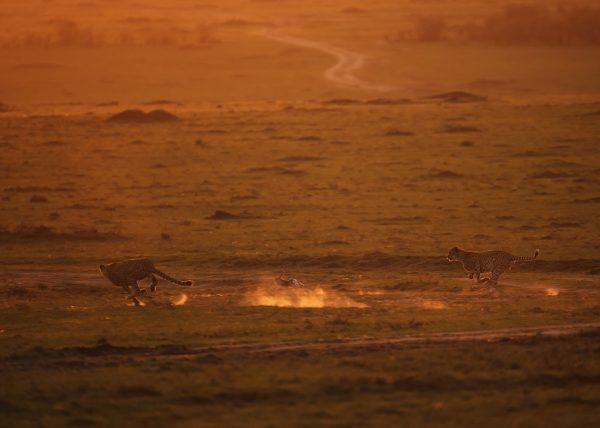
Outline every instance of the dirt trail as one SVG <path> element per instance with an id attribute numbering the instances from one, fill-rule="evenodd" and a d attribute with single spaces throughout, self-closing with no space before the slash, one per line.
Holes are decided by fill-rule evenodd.
<path id="1" fill-rule="evenodd" d="M 254 34 L 284 43 L 311 49 L 333 56 L 337 61 L 334 65 L 325 70 L 323 74 L 325 78 L 341 86 L 347 86 L 368 91 L 387 92 L 397 89 L 390 86 L 376 84 L 365 81 L 357 77 L 354 73 L 365 65 L 366 56 L 362 54 L 350 51 L 321 42 L 318 42 L 281 34 L 270 31 L 261 31 Z"/>
<path id="2" fill-rule="evenodd" d="M 193 353 L 224 351 L 260 352 L 279 352 L 303 350 L 329 350 L 349 348 L 375 348 L 406 344 L 433 343 L 480 341 L 492 342 L 532 337 L 553 337 L 578 334 L 582 332 L 600 330 L 600 322 L 586 323 L 550 326 L 545 326 L 457 332 L 439 333 L 428 333 L 377 339 L 361 338 L 332 341 L 298 342 L 283 342 L 248 344 L 220 345 L 190 348 Z"/>
<path id="3" fill-rule="evenodd" d="M 139 359 L 152 358 L 185 358 L 216 354 L 231 353 L 244 355 L 310 351 L 332 352 L 348 349 L 371 350 L 408 345 L 477 342 L 496 342 L 536 337 L 555 337 L 588 333 L 595 334 L 600 331 L 600 322 L 560 325 L 486 330 L 437 333 L 427 333 L 377 339 L 371 338 L 353 338 L 329 341 L 322 340 L 303 342 L 277 342 L 238 344 L 231 344 L 190 347 L 184 345 L 170 344 L 153 347 L 122 347 L 100 342 L 97 346 L 87 347 L 65 348 L 45 353 L 43 360 L 35 363 L 42 366 L 56 367 L 62 360 L 71 361 L 73 357 L 85 358 L 94 357 Z M 14 356 L 0 361 L 0 371 L 16 369 L 30 369 L 32 363 L 31 356 L 27 354 L 20 356 Z"/>

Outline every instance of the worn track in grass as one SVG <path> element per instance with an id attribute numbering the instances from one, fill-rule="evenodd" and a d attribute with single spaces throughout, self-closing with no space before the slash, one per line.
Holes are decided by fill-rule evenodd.
<path id="1" fill-rule="evenodd" d="M 125 357 L 136 360 L 161 357 L 176 358 L 186 358 L 199 356 L 229 353 L 239 355 L 254 355 L 293 352 L 332 352 L 348 350 L 360 350 L 365 351 L 409 345 L 425 345 L 473 342 L 498 342 L 534 338 L 549 338 L 580 334 L 594 334 L 600 332 L 600 322 L 515 328 L 405 335 L 378 339 L 364 338 L 354 338 L 331 341 L 277 342 L 199 346 L 165 345 L 154 347 L 123 347 L 111 345 L 105 342 L 91 347 L 77 347 L 46 351 L 39 365 L 54 367 L 61 366 L 61 360 L 71 360 L 75 358 L 93 358 L 97 357 L 114 358 Z M 5 359 L 0 362 L 0 371 L 30 368 L 32 362 L 39 360 L 39 356 L 26 353 Z"/>

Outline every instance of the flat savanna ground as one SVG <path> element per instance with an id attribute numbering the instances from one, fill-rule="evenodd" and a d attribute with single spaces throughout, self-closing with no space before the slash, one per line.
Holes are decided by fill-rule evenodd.
<path id="1" fill-rule="evenodd" d="M 0 237 L 6 250 L 1 261 L 6 267 L 79 265 L 84 271 L 101 262 L 142 253 L 179 267 L 256 267 L 319 263 L 313 259 L 326 256 L 338 264 L 351 257 L 382 258 L 382 254 L 442 257 L 454 245 L 476 249 L 504 249 L 526 257 L 539 247 L 544 260 L 598 259 L 600 226 L 597 221 L 599 172 L 598 119 L 599 104 L 574 104 L 535 105 L 497 101 L 459 104 L 429 101 L 377 101 L 373 104 L 352 99 L 297 103 L 231 104 L 193 112 L 172 110 L 184 119 L 175 123 L 131 124 L 105 122 L 106 115 L 2 117 L 2 147 Z"/>
<path id="2" fill-rule="evenodd" d="M 142 308 L 127 307 L 121 293 L 94 274 L 5 272 L 2 295 L 0 372 L 3 386 L 0 399 L 4 422 L 11 426 L 45 425 L 112 426 L 125 423 L 136 426 L 283 426 L 383 426 L 392 424 L 460 426 L 475 424 L 530 426 L 596 426 L 600 389 L 598 318 L 600 314 L 598 278 L 583 275 L 516 272 L 496 290 L 472 289 L 469 282 L 455 274 L 361 271 L 350 268 L 302 275 L 306 289 L 298 291 L 271 285 L 266 273 L 206 273 L 198 286 L 183 289 L 189 300 L 179 307 L 181 288 L 165 285 Z M 573 328 L 571 335 L 554 337 L 531 334 L 511 339 L 513 333 L 530 331 L 527 326 L 578 325 L 595 321 L 595 328 Z M 257 291 L 272 302 L 331 305 L 320 308 L 258 306 Z M 477 338 L 443 334 L 457 331 L 485 331 Z"/>
<path id="3" fill-rule="evenodd" d="M 172 107 L 183 120 L 170 124 L 118 124 L 104 121 L 106 114 L 2 118 L 0 163 L 2 276 L 0 290 L 0 410 L 7 425 L 86 425 L 267 426 L 446 425 L 593 426 L 599 423 L 600 367 L 597 325 L 600 313 L 598 194 L 598 104 L 529 104 L 491 100 L 478 103 L 325 101 L 318 102 L 231 104 L 195 110 Z M 197 282 L 190 289 L 163 283 L 141 308 L 129 307 L 122 291 L 101 278 L 98 264 L 139 255 L 149 256 L 168 274 Z M 460 267 L 444 260 L 453 245 L 476 249 L 503 249 L 525 256 L 540 248 L 540 260 L 502 275 L 498 288 L 474 288 Z M 594 323 L 582 333 L 557 337 L 496 335 L 495 330 Z M 306 284 L 302 290 L 274 286 L 273 278 L 285 270 Z M 463 341 L 459 335 L 440 341 L 435 334 L 482 330 L 491 334 Z"/>

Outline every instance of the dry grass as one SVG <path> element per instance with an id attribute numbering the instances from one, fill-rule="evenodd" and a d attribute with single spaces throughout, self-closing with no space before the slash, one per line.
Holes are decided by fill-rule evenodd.
<path id="1" fill-rule="evenodd" d="M 1 261 L 5 266 L 35 263 L 37 267 L 94 264 L 133 255 L 146 255 L 188 266 L 342 266 L 356 260 L 362 267 L 396 265 L 391 256 L 439 257 L 441 267 L 448 249 L 455 245 L 476 249 L 504 249 L 523 256 L 540 247 L 543 260 L 599 259 L 598 226 L 592 209 L 597 196 L 597 122 L 581 114 L 595 109 L 586 105 L 526 106 L 520 104 L 485 102 L 440 104 L 435 100 L 411 104 L 375 106 L 346 105 L 322 112 L 306 102 L 293 114 L 255 105 L 251 109 L 207 110 L 200 114 L 183 113 L 181 122 L 132 126 L 105 122 L 103 116 L 64 118 L 5 118 L 2 139 L 10 140 L 19 150 L 6 150 L 1 162 L 5 174 L 0 185 L 3 201 L 0 211 L 1 239 L 12 246 Z M 329 126 L 314 129 L 315 119 Z M 50 140 L 63 142 L 59 145 L 45 143 Z M 368 256 L 376 250 L 383 256 Z M 68 243 L 56 248 L 56 241 Z"/>
<path id="2" fill-rule="evenodd" d="M 0 371 L 3 379 L 0 400 L 5 422 L 18 427 L 43 420 L 46 425 L 112 425 L 125 418 L 133 427 L 164 423 L 223 425 L 252 424 L 258 426 L 280 425 L 285 418 L 293 420 L 292 426 L 352 424 L 359 420 L 368 427 L 402 423 L 455 426 L 478 420 L 496 427 L 525 420 L 529 426 L 547 426 L 550 420 L 568 426 L 597 423 L 599 377 L 597 332 L 555 339 L 539 337 L 493 342 L 419 343 L 391 345 L 331 347 L 326 344 L 350 339 L 385 338 L 445 331 L 478 330 L 595 321 L 600 313 L 597 279 L 575 276 L 514 273 L 496 290 L 471 290 L 469 282 L 445 275 L 385 273 L 305 274 L 300 277 L 308 288 L 296 296 L 298 304 L 312 290 L 324 290 L 321 307 L 248 306 L 248 302 L 273 274 L 204 274 L 201 285 L 185 289 L 189 298 L 183 305 L 175 306 L 181 299 L 178 287 L 161 284 L 156 295 L 143 308 L 126 307 L 123 292 L 94 274 L 4 272 L 5 285 L 0 288 Z M 360 302 L 364 307 L 339 306 L 339 302 Z M 275 293 L 292 301 L 286 288 Z M 276 348 L 292 342 L 290 350 Z"/>

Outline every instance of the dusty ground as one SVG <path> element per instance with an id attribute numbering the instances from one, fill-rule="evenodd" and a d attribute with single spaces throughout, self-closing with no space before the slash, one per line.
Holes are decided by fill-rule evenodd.
<path id="1" fill-rule="evenodd" d="M 94 274 L 6 271 L 1 297 L 3 304 L 0 320 L 0 371 L 5 386 L 0 401 L 6 421 L 19 427 L 40 422 L 50 426 L 73 425 L 112 425 L 125 418 L 133 425 L 161 426 L 168 421 L 178 426 L 277 425 L 290 418 L 292 426 L 352 426 L 358 422 L 371 427 L 397 423 L 455 426 L 473 423 L 576 426 L 597 424 L 598 380 L 599 282 L 593 275 L 513 272 L 497 290 L 478 288 L 456 274 L 410 273 L 400 269 L 384 274 L 379 270 L 335 274 L 314 272 L 299 277 L 306 285 L 302 291 L 275 286 L 271 273 L 205 274 L 200 285 L 182 288 L 161 283 L 158 292 L 140 308 L 128 307 L 122 292 Z M 257 291 L 284 306 L 255 306 Z"/>

